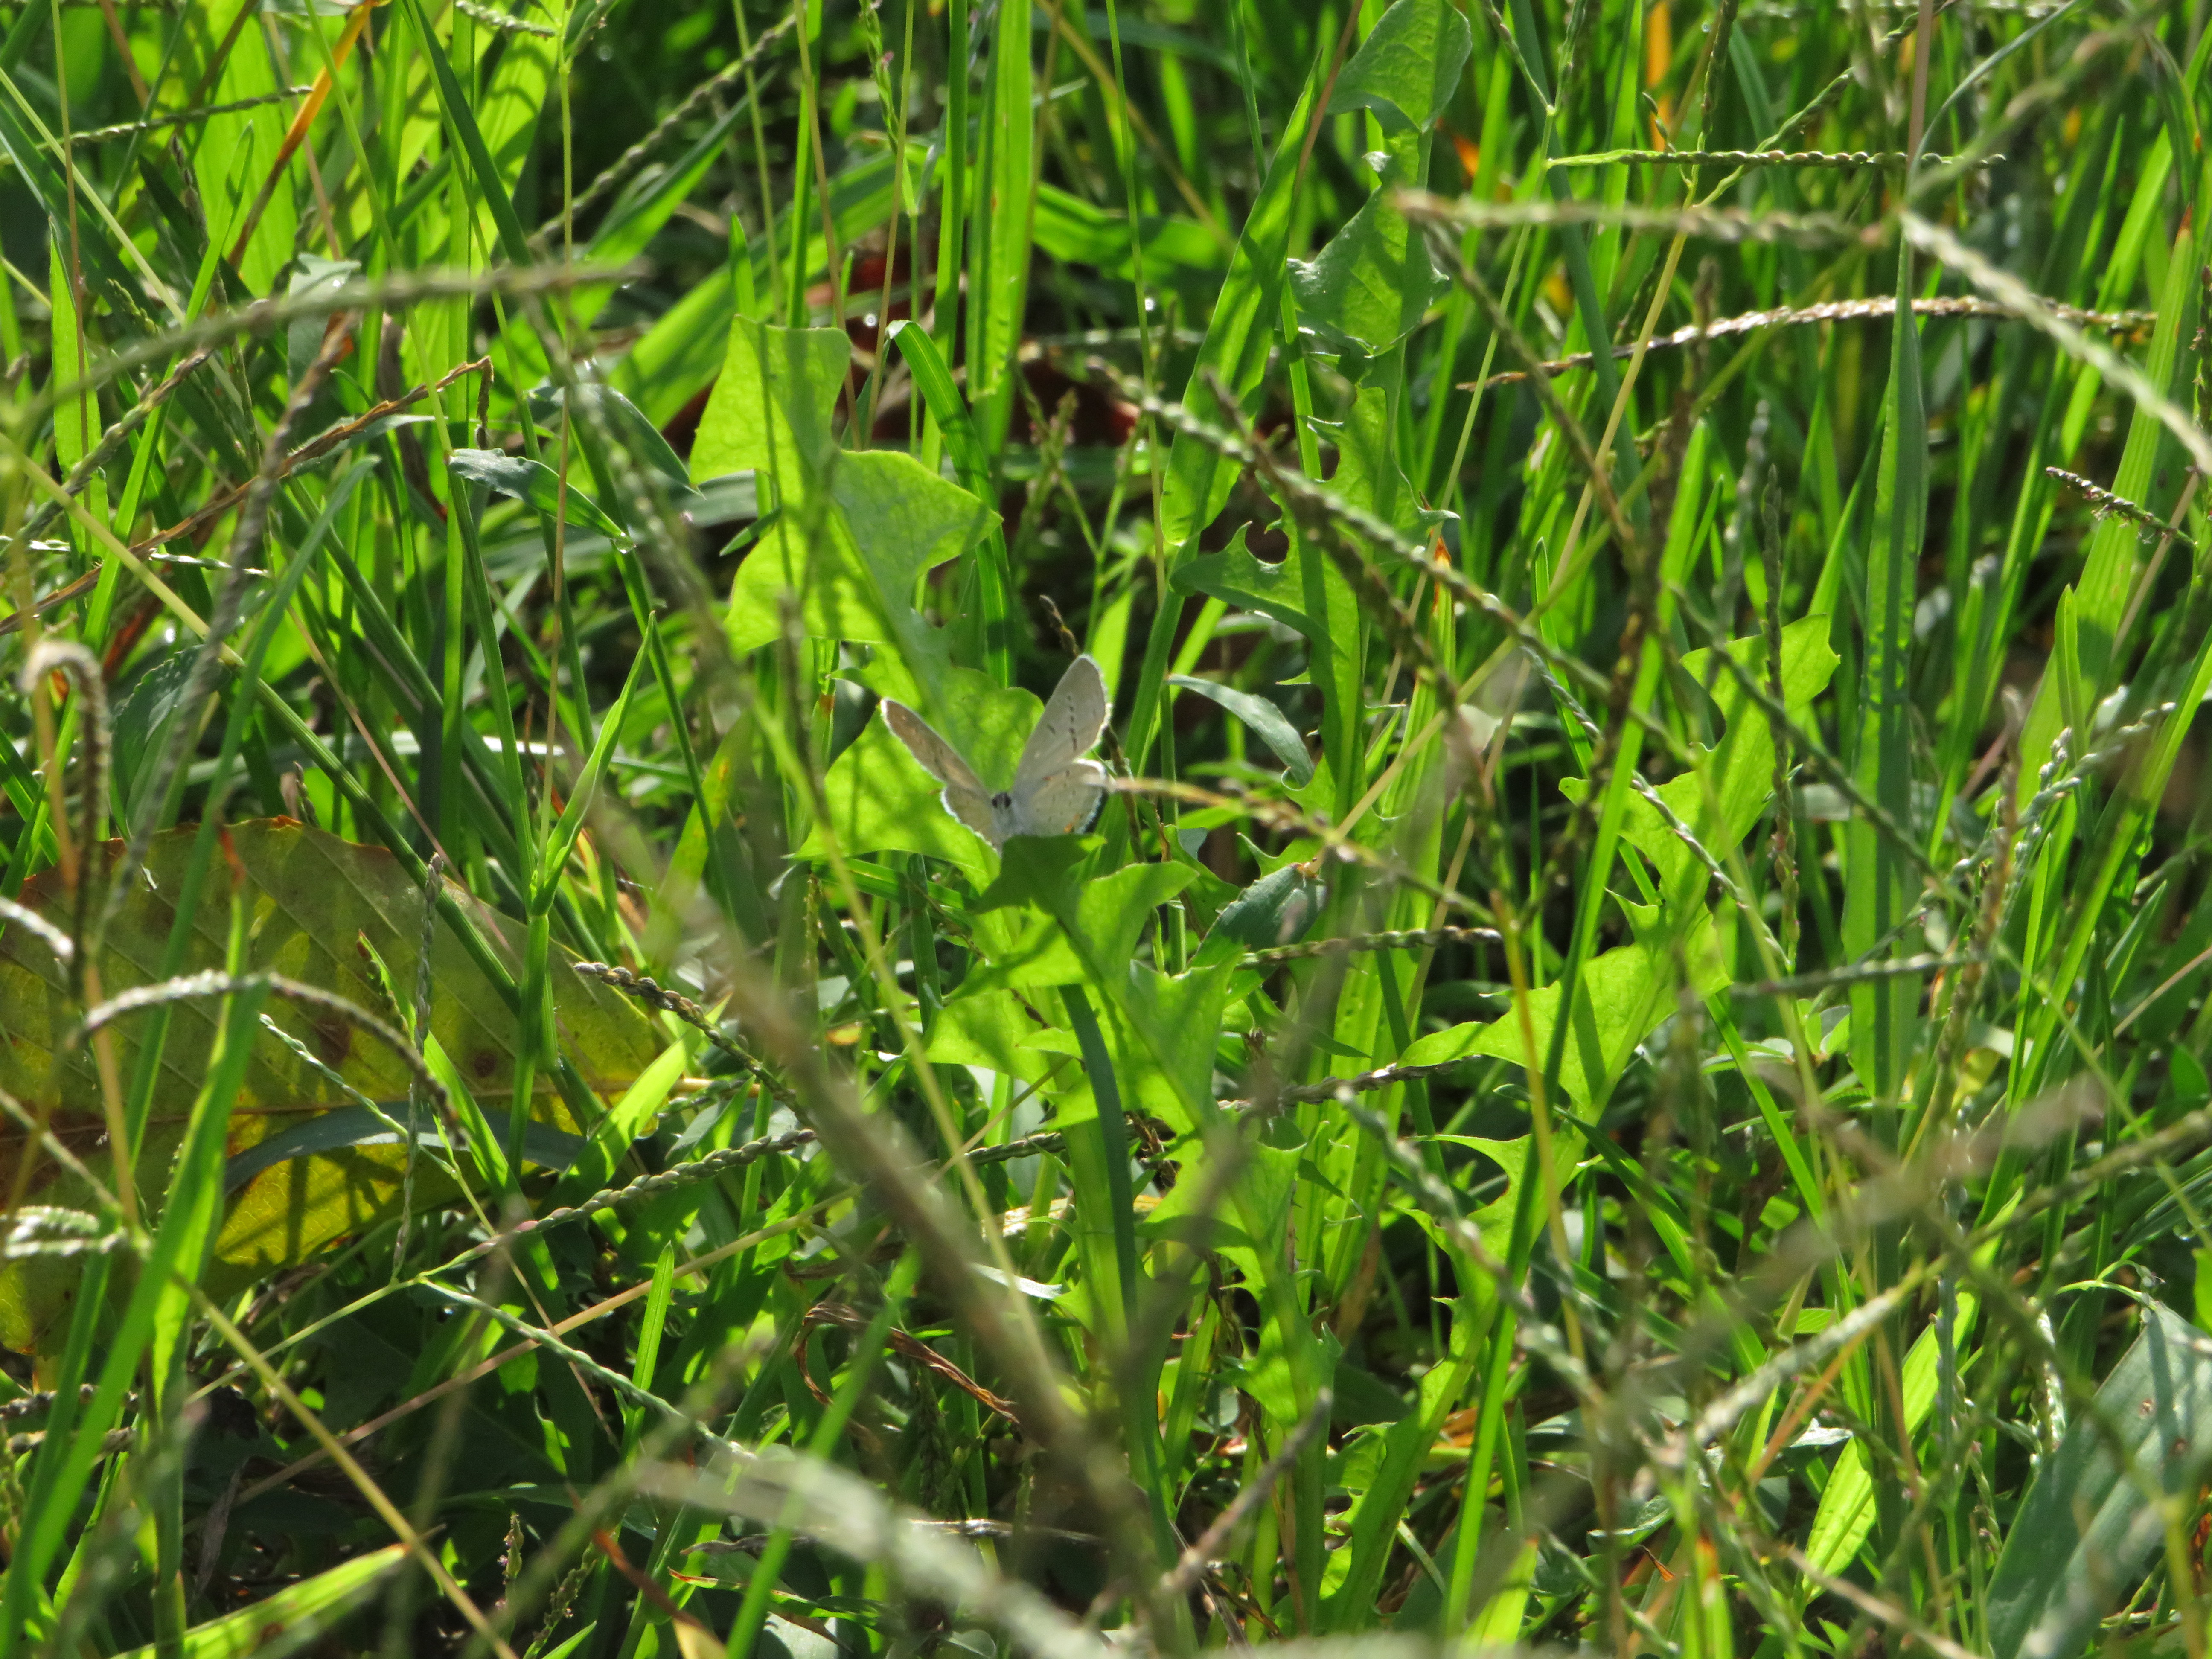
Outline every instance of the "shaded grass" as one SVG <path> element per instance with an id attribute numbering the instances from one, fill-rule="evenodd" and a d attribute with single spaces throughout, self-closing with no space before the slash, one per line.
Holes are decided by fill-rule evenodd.
<path id="1" fill-rule="evenodd" d="M 2099 1640 L 2201 1653 L 2202 1484 L 2212 1437 L 2189 1371 L 2212 1133 L 2197 709 L 2206 695 L 2203 22 L 2190 8 L 1882 9 L 1845 23 L 1763 5 L 969 6 L 397 5 L 371 14 L 30 4 L 0 15 L 0 340 L 9 678 L 0 988 L 9 1361 L 0 1650 L 222 1652 L 241 1607 L 340 1651 L 1061 1650 L 1323 1638 L 1680 1653 L 2084 1650 Z M 987 842 L 954 820 L 875 711 L 898 698 L 1006 788 L 1039 702 L 1079 652 L 1106 676 L 1111 787 L 1087 836 Z M 381 931 L 343 938 L 332 879 L 374 896 Z M 2150 1431 L 2118 1391 L 2181 1375 Z M 247 1220 L 275 1213 L 294 1243 L 249 1250 Z"/>

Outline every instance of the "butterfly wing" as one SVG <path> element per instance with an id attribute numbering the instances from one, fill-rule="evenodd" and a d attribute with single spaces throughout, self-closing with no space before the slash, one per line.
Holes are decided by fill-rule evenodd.
<path id="1" fill-rule="evenodd" d="M 1012 793 L 1018 805 L 1045 781 L 1067 769 L 1097 744 L 1110 712 L 1102 672 L 1094 659 L 1086 654 L 1078 657 L 1061 678 L 1023 751 Z"/>
<path id="2" fill-rule="evenodd" d="M 894 700 L 885 699 L 881 705 L 885 723 L 921 766 L 944 786 L 940 799 L 946 811 L 987 841 L 996 851 L 1003 848 L 1004 836 L 988 791 L 958 751 L 912 709 Z"/>
<path id="3" fill-rule="evenodd" d="M 1088 654 L 1079 656 L 1063 676 L 1024 750 L 1010 801 L 1006 834 L 1052 836 L 1081 832 L 1094 816 L 1107 781 L 1104 768 L 1085 757 L 1101 738 L 1110 710 L 1102 671 Z"/>
<path id="4" fill-rule="evenodd" d="M 1097 811 L 1109 777 L 1103 766 L 1090 759 L 1077 759 L 1056 773 L 1037 781 L 1027 792 L 1012 798 L 1014 823 L 1007 833 L 1042 836 L 1079 834 L 1088 828 Z"/>

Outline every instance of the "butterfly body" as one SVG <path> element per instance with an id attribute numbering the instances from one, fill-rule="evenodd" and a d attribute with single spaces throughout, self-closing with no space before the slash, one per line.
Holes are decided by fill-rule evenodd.
<path id="1" fill-rule="evenodd" d="M 1024 747 L 1011 789 L 989 791 L 965 758 L 911 708 L 890 699 L 882 704 L 884 720 L 921 766 L 944 786 L 940 799 L 946 810 L 999 851 L 1014 836 L 1054 836 L 1081 832 L 1094 817 L 1108 781 L 1104 768 L 1085 757 L 1102 736 L 1109 710 L 1102 672 L 1093 658 L 1080 655 L 1062 677 Z"/>

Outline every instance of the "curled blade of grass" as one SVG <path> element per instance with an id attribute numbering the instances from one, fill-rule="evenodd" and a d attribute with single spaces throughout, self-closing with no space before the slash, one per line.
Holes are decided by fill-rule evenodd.
<path id="1" fill-rule="evenodd" d="M 76 852 L 80 861 L 72 887 L 72 912 L 69 950 L 57 953 L 69 974 L 71 989 L 81 1001 L 87 994 L 88 975 L 95 972 L 91 953 L 96 951 L 97 937 L 87 938 L 93 877 L 88 866 L 94 857 L 108 800 L 111 727 L 105 677 L 99 661 L 85 647 L 72 641 L 51 637 L 41 640 L 27 654 L 18 676 L 18 687 L 26 692 L 41 689 L 48 676 L 66 678 L 74 686 L 82 713 L 78 732 L 84 752 L 81 763 L 81 817 L 75 828 Z"/>

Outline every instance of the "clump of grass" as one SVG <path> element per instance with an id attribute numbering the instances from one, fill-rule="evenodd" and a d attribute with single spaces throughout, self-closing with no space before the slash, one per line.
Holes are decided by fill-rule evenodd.
<path id="1" fill-rule="evenodd" d="M 2212 945 L 2194 715 L 2212 687 L 2206 571 L 2204 21 L 2185 8 L 1880 7 L 1844 28 L 1766 3 L 854 3 L 55 4 L 0 10 L 0 640 L 9 724 L 0 748 L 0 1654 L 1082 1652 L 1316 1643 L 1695 1655 L 2203 1652 Z M 1097 811 L 1064 836 L 1006 833 L 1089 786 L 1019 765 L 1047 693 L 1088 655 L 1109 692 Z"/>

